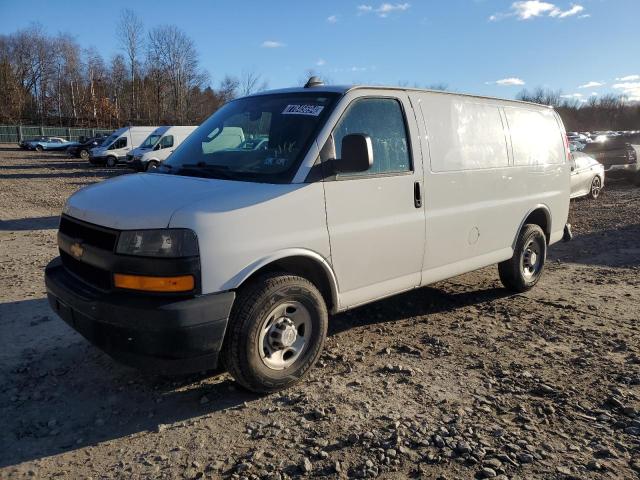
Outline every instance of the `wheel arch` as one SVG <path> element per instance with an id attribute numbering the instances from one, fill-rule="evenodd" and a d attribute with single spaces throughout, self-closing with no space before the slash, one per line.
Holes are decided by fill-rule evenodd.
<path id="1" fill-rule="evenodd" d="M 549 244 L 552 225 L 552 220 L 550 208 L 543 204 L 538 204 L 527 212 L 520 224 L 512 243 L 514 249 L 521 231 L 526 224 L 535 224 L 541 227 L 545 234 L 547 245 Z"/>
<path id="2" fill-rule="evenodd" d="M 262 274 L 273 272 L 284 272 L 304 277 L 315 285 L 324 297 L 328 310 L 333 313 L 339 311 L 339 301 L 337 280 L 332 268 L 325 258 L 316 252 L 303 249 L 290 249 L 283 251 L 277 252 L 250 265 L 239 274 L 236 290 Z"/>

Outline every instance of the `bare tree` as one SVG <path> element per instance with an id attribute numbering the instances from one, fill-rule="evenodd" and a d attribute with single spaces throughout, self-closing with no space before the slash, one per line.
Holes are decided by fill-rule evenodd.
<path id="1" fill-rule="evenodd" d="M 117 27 L 117 34 L 120 45 L 128 57 L 130 69 L 131 93 L 130 114 L 131 118 L 137 118 L 138 114 L 136 99 L 136 72 L 139 60 L 139 56 L 143 46 L 144 30 L 143 24 L 134 11 L 127 9 L 123 9 L 120 15 L 120 22 Z"/>
<path id="2" fill-rule="evenodd" d="M 250 95 L 256 92 L 265 91 L 268 87 L 268 81 L 264 80 L 261 74 L 257 73 L 254 69 L 243 71 L 241 76 L 239 80 L 239 89 L 240 95 L 245 96 Z"/>

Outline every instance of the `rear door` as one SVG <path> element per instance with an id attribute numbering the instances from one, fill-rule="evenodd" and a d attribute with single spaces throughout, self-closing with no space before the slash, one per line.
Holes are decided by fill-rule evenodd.
<path id="1" fill-rule="evenodd" d="M 326 213 L 331 247 L 331 258 L 341 294 L 341 308 L 352 306 L 415 287 L 420 284 L 425 240 L 425 220 L 423 203 L 420 198 L 422 190 L 422 162 L 413 112 L 406 93 L 381 96 L 361 96 L 351 101 L 335 127 L 328 141 L 333 144 L 327 148 L 335 148 L 335 158 L 340 158 L 342 137 L 355 133 L 367 134 L 371 137 L 373 149 L 373 166 L 368 172 L 355 174 L 340 174 L 325 180 Z"/>

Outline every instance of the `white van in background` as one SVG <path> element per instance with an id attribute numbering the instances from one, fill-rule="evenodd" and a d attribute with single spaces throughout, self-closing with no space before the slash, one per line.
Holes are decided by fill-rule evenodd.
<path id="1" fill-rule="evenodd" d="M 61 256 L 47 266 L 45 276 L 50 305 L 63 319 L 92 342 L 123 362 L 163 370 L 199 371 L 223 364 L 240 384 L 253 391 L 268 392 L 286 388 L 302 378 L 318 359 L 326 336 L 329 315 L 496 263 L 503 286 L 518 293 L 529 290 L 541 279 L 548 246 L 571 236 L 568 219 L 570 187 L 569 151 L 561 119 L 551 107 L 508 100 L 404 88 L 324 86 L 311 80 L 305 87 L 260 93 L 228 102 L 200 126 L 153 174 L 122 176 L 81 189 L 66 201 L 57 237 Z"/>
<path id="2" fill-rule="evenodd" d="M 154 169 L 172 153 L 176 147 L 182 143 L 198 126 L 162 126 L 154 130 L 140 146 L 129 153 L 126 158 L 127 165 L 136 170 L 143 171 Z"/>
<path id="3" fill-rule="evenodd" d="M 124 127 L 116 131 L 112 134 L 99 146 L 91 149 L 89 161 L 93 164 L 103 164 L 109 167 L 114 167 L 120 162 L 124 161 L 128 152 L 137 147 L 158 127 L 154 126 L 135 126 L 133 127 Z"/>

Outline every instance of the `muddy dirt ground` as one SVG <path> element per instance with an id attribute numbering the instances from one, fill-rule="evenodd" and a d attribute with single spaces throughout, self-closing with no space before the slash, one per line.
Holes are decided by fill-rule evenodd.
<path id="1" fill-rule="evenodd" d="M 537 287 L 527 294 L 513 295 L 502 289 L 494 266 L 332 317 L 325 353 L 309 377 L 293 389 L 269 396 L 258 396 L 239 389 L 227 375 L 166 378 L 141 373 L 119 365 L 85 341 L 52 313 L 45 299 L 43 268 L 56 254 L 57 219 L 66 198 L 78 188 L 128 171 L 93 167 L 60 154 L 28 152 L 0 146 L 0 478 L 222 478 L 275 479 L 303 477 L 361 478 L 640 479 L 640 190 L 623 182 L 609 182 L 598 201 L 572 200 L 570 219 L 576 236 L 573 242 L 551 246 L 545 274 Z"/>

